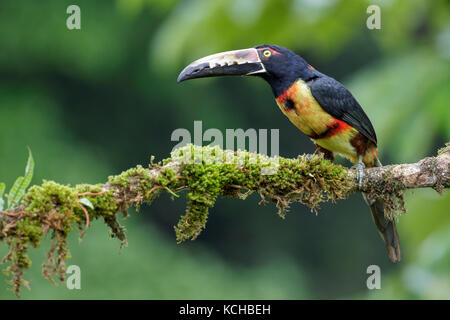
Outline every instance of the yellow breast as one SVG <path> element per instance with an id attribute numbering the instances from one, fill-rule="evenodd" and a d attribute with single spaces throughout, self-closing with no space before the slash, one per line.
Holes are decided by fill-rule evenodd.
<path id="1" fill-rule="evenodd" d="M 325 112 L 315 99 L 312 94 L 307 84 L 300 80 L 299 80 L 276 99 L 278 105 L 280 109 L 296 127 L 309 136 L 314 136 L 319 135 L 326 130 L 328 126 L 332 125 L 335 119 Z"/>
<path id="2" fill-rule="evenodd" d="M 322 108 L 313 96 L 307 84 L 301 80 L 300 79 L 276 99 L 278 105 L 280 109 L 298 129 L 307 135 L 318 145 L 330 151 L 338 153 L 348 158 L 353 162 L 357 161 L 357 156 L 355 148 L 351 145 L 351 140 L 358 132 L 357 130 L 341 120 L 335 119 Z"/>

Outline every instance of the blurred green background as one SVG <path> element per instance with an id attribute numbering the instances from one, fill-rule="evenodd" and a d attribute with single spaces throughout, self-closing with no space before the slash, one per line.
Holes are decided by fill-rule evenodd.
<path id="1" fill-rule="evenodd" d="M 450 13 L 448 1 L 394 0 L 387 1 L 301 0 L 121 0 L 111 1 L 39 0 L 1 0 L 0 6 L 0 180 L 10 185 L 23 171 L 29 145 L 36 160 L 35 185 L 46 179 L 69 184 L 105 182 L 108 175 L 115 174 L 135 165 L 148 163 L 151 154 L 164 159 L 176 143 L 169 140 L 175 128 L 186 128 L 192 132 L 194 120 L 203 120 L 203 128 L 280 128 L 280 155 L 291 157 L 314 151 L 313 144 L 292 125 L 277 108 L 268 85 L 256 78 L 207 79 L 177 84 L 177 75 L 186 64 L 207 54 L 269 43 L 283 45 L 298 53 L 319 70 L 343 82 L 357 98 L 371 119 L 378 135 L 381 161 L 385 163 L 414 162 L 427 155 L 432 155 L 450 139 Z M 80 244 L 76 232 L 70 236 L 72 258 L 66 263 L 80 265 L 82 278 L 80 290 L 69 290 L 63 285 L 55 286 L 41 277 L 41 266 L 49 245 L 48 239 L 39 250 L 31 249 L 32 267 L 24 276 L 31 281 L 31 291 L 23 289 L 22 298 L 47 299 L 129 299 L 262 299 L 363 298 L 412 299 L 450 298 L 450 193 L 439 196 L 430 189 L 406 193 L 408 215 L 401 216 L 398 224 L 404 260 L 396 266 L 390 262 L 361 196 L 356 194 L 345 201 L 322 205 L 318 217 L 299 204 L 293 205 L 286 219 L 280 220 L 273 205 L 259 206 L 256 194 L 246 201 L 220 199 L 211 211 L 207 227 L 196 241 L 176 245 L 173 228 L 184 209 L 184 195 L 173 201 L 166 195 L 123 222 L 127 229 L 129 246 L 120 252 L 118 240 L 108 239 L 108 231 L 101 221 L 94 222 Z M 381 31 L 366 28 L 367 8 L 371 3 L 381 6 Z M 374 264 L 381 267 L 381 290 L 368 291 L 366 268 Z M 68 30 L 66 9 L 72 3 L 81 7 L 81 30 Z M 0 283 L 0 299 L 15 299 L 14 295 L 6 290 L 3 274 Z M 4 256 L 6 249 L 2 243 L 0 254 Z"/>

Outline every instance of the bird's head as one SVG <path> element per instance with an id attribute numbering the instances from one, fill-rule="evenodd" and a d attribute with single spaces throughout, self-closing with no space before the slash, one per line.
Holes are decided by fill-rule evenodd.
<path id="1" fill-rule="evenodd" d="M 258 76 L 264 78 L 272 87 L 276 97 L 280 94 L 296 81 L 300 78 L 305 81 L 315 76 L 317 72 L 302 58 L 291 51 L 283 47 L 275 45 L 264 44 L 247 49 L 229 51 L 210 55 L 195 61 L 188 65 L 180 74 L 178 78 L 178 82 L 191 79 L 209 77 L 238 75 L 245 76 Z"/>

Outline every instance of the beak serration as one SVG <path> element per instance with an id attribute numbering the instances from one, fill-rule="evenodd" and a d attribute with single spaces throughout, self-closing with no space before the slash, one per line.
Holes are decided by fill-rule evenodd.
<path id="1" fill-rule="evenodd" d="M 250 49 L 234 50 L 211 55 L 197 60 L 188 65 L 179 75 L 177 81 L 181 82 L 185 80 L 206 77 L 233 75 L 246 75 L 265 72 L 265 68 L 260 59 L 257 50 L 251 47 Z"/>

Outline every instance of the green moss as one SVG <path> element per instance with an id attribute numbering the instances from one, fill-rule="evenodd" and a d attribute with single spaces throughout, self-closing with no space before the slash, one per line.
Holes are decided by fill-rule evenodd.
<path id="1" fill-rule="evenodd" d="M 22 278 L 23 269 L 30 267 L 31 263 L 27 255 L 28 245 L 38 246 L 44 235 L 50 233 L 53 241 L 47 259 L 43 265 L 43 275 L 53 281 L 52 276 L 57 275 L 60 280 L 64 280 L 65 262 L 70 256 L 66 240 L 74 225 L 81 229 L 87 224 L 86 214 L 83 208 L 87 210 L 90 220 L 102 218 L 111 230 L 111 235 L 121 241 L 121 245 L 126 245 L 125 228 L 118 223 L 118 212 L 123 212 L 126 216 L 128 207 L 133 206 L 139 207 L 144 202 L 150 203 L 162 192 L 169 191 L 173 193 L 185 188 L 189 189 L 186 211 L 175 228 L 177 242 L 181 242 L 187 239 L 195 239 L 206 226 L 209 209 L 213 207 L 217 198 L 223 196 L 244 199 L 251 193 L 256 191 L 261 197 L 275 203 L 281 217 L 292 202 L 297 201 L 309 206 L 316 213 L 320 202 L 345 198 L 354 186 L 354 182 L 349 180 L 345 168 L 339 165 L 335 165 L 319 156 L 312 156 L 308 161 L 303 155 L 296 159 L 274 158 L 253 154 L 245 151 L 224 151 L 217 147 L 199 147 L 190 145 L 172 152 L 171 157 L 160 163 L 154 163 L 152 158 L 148 169 L 139 165 L 118 175 L 109 177 L 107 184 L 90 185 L 83 184 L 72 187 L 45 180 L 41 186 L 33 186 L 26 193 L 20 206 L 13 210 L 21 216 L 0 223 L 2 240 L 9 245 L 10 251 L 3 261 L 11 263 L 7 269 L 12 275 L 12 284 L 17 295 L 21 286 L 26 283 Z M 392 199 L 392 193 L 401 199 L 402 187 L 389 180 L 393 189 L 389 190 L 385 184 L 373 188 L 387 199 Z M 80 203 L 81 198 L 87 198 L 92 206 Z M 402 206 L 402 202 L 396 202 L 390 206 L 397 209 Z"/>
<path id="2" fill-rule="evenodd" d="M 110 176 L 108 181 L 111 185 L 116 186 L 123 188 L 126 188 L 138 180 L 140 188 L 145 189 L 149 187 L 151 183 L 151 180 L 148 174 L 148 169 L 143 168 L 143 167 L 139 165 L 136 167 L 128 170 L 116 176 Z"/>
<path id="3" fill-rule="evenodd" d="M 86 198 L 90 201 L 93 206 L 93 208 L 86 207 L 91 217 L 95 219 L 100 217 L 113 216 L 118 212 L 119 208 L 114 197 L 114 192 L 112 189 L 108 190 L 104 190 L 102 184 L 94 185 L 83 184 L 75 186 L 76 194 L 91 193 L 91 195 L 82 196 L 82 198 Z M 76 212 L 84 217 L 84 213 L 79 208 Z"/>
<path id="4" fill-rule="evenodd" d="M 4 271 L 6 275 L 11 275 L 11 280 L 7 282 L 13 289 L 13 290 L 18 298 L 21 286 L 24 285 L 28 286 L 28 282 L 22 279 L 23 269 L 31 268 L 32 262 L 27 253 L 28 242 L 19 236 L 16 237 L 11 237 L 7 239 L 9 250 L 8 254 L 2 259 L 2 263 L 9 262 L 9 265 Z"/>
<path id="5" fill-rule="evenodd" d="M 125 233 L 126 231 L 125 227 L 121 226 L 118 222 L 116 217 L 105 217 L 104 219 L 106 224 L 109 226 L 110 230 L 110 237 L 113 238 L 118 238 L 121 242 L 121 249 L 123 246 L 127 246 L 127 241 Z"/>
<path id="6" fill-rule="evenodd" d="M 16 251 L 15 253 L 14 251 L 12 258 L 17 266 L 18 267 L 23 269 L 24 268 L 30 268 L 32 264 L 32 262 L 28 255 L 24 252 L 20 251 Z"/>
<path id="7" fill-rule="evenodd" d="M 93 205 L 94 209 L 91 209 L 92 213 L 96 216 L 103 216 L 101 217 L 109 216 L 113 216 L 117 213 L 118 207 L 115 201 L 114 194 L 112 190 L 111 190 L 107 192 L 108 193 L 88 197 Z"/>
<path id="8" fill-rule="evenodd" d="M 403 183 L 395 178 L 385 171 L 383 174 L 383 178 L 379 181 L 366 181 L 366 189 L 369 191 L 365 193 L 365 197 L 370 201 L 374 201 L 378 199 L 382 201 L 384 205 L 385 211 L 384 213 L 387 218 L 394 219 L 401 213 L 406 211 L 404 197 L 405 187 Z"/>
<path id="9" fill-rule="evenodd" d="M 122 192 L 128 196 L 127 206 L 132 204 L 137 205 L 138 210 L 140 205 L 144 201 L 149 203 L 157 197 L 162 188 L 153 189 L 156 187 L 175 188 L 180 185 L 180 181 L 176 180 L 175 173 L 171 168 L 163 168 L 158 164 L 150 163 L 150 169 L 154 168 L 158 168 L 160 171 L 157 178 L 150 176 L 149 169 L 146 169 L 140 166 L 128 170 L 117 176 L 109 177 L 109 183 L 114 187 L 122 189 Z"/>
<path id="10" fill-rule="evenodd" d="M 18 220 L 14 228 L 10 229 L 6 240 L 9 244 L 10 253 L 3 259 L 11 264 L 7 269 L 13 276 L 14 291 L 18 294 L 22 281 L 21 276 L 23 272 L 22 270 L 31 266 L 31 262 L 26 253 L 28 244 L 38 247 L 44 234 L 53 230 L 53 236 L 55 240 L 48 254 L 47 260 L 43 265 L 43 275 L 52 281 L 52 275 L 56 274 L 60 279 L 64 279 L 65 266 L 64 261 L 70 257 L 70 253 L 67 247 L 66 239 L 75 224 L 85 223 L 86 217 L 80 203 L 79 193 L 92 193 L 86 196 L 94 208 L 87 208 L 91 220 L 100 217 L 116 219 L 118 208 L 113 190 L 103 192 L 100 185 L 79 185 L 75 187 L 58 184 L 52 181 L 43 181 L 42 186 L 34 186 L 30 188 L 23 198 L 22 206 L 25 216 Z"/>
<path id="11" fill-rule="evenodd" d="M 42 186 L 34 186 L 30 188 L 24 197 L 23 204 L 25 207 L 25 211 L 37 215 L 44 214 L 56 209 L 59 212 L 64 212 L 62 213 L 71 212 L 78 204 L 77 194 L 75 190 L 69 186 L 62 185 L 54 182 L 44 180 Z"/>
<path id="12" fill-rule="evenodd" d="M 243 151 L 232 152 L 224 151 L 217 147 L 201 147 L 189 145 L 173 152 L 170 159 L 166 159 L 166 164 L 172 161 L 183 162 L 185 166 L 182 174 L 185 178 L 190 191 L 186 213 L 175 228 L 178 243 L 187 239 L 195 239 L 204 228 L 208 217 L 208 209 L 213 206 L 218 196 L 222 195 L 243 198 L 241 190 L 256 191 L 276 204 L 280 215 L 284 217 L 284 212 L 292 201 L 298 201 L 309 206 L 313 211 L 323 201 L 340 199 L 346 197 L 351 188 L 351 183 L 348 179 L 344 167 L 335 165 L 319 156 L 314 156 L 308 161 L 304 156 L 297 159 L 270 158 Z M 263 175 L 260 174 L 271 168 L 271 174 Z"/>
<path id="13" fill-rule="evenodd" d="M 20 236 L 21 240 L 25 243 L 30 242 L 34 247 L 38 247 L 42 238 L 43 233 L 42 232 L 42 227 L 40 221 L 35 219 L 31 219 L 27 217 L 17 222 L 17 232 Z"/>
<path id="14" fill-rule="evenodd" d="M 171 184 L 174 180 L 175 176 L 175 172 L 170 168 L 165 168 L 161 170 L 161 173 L 159 177 L 155 182 L 159 185 L 163 186 L 167 186 Z"/>

